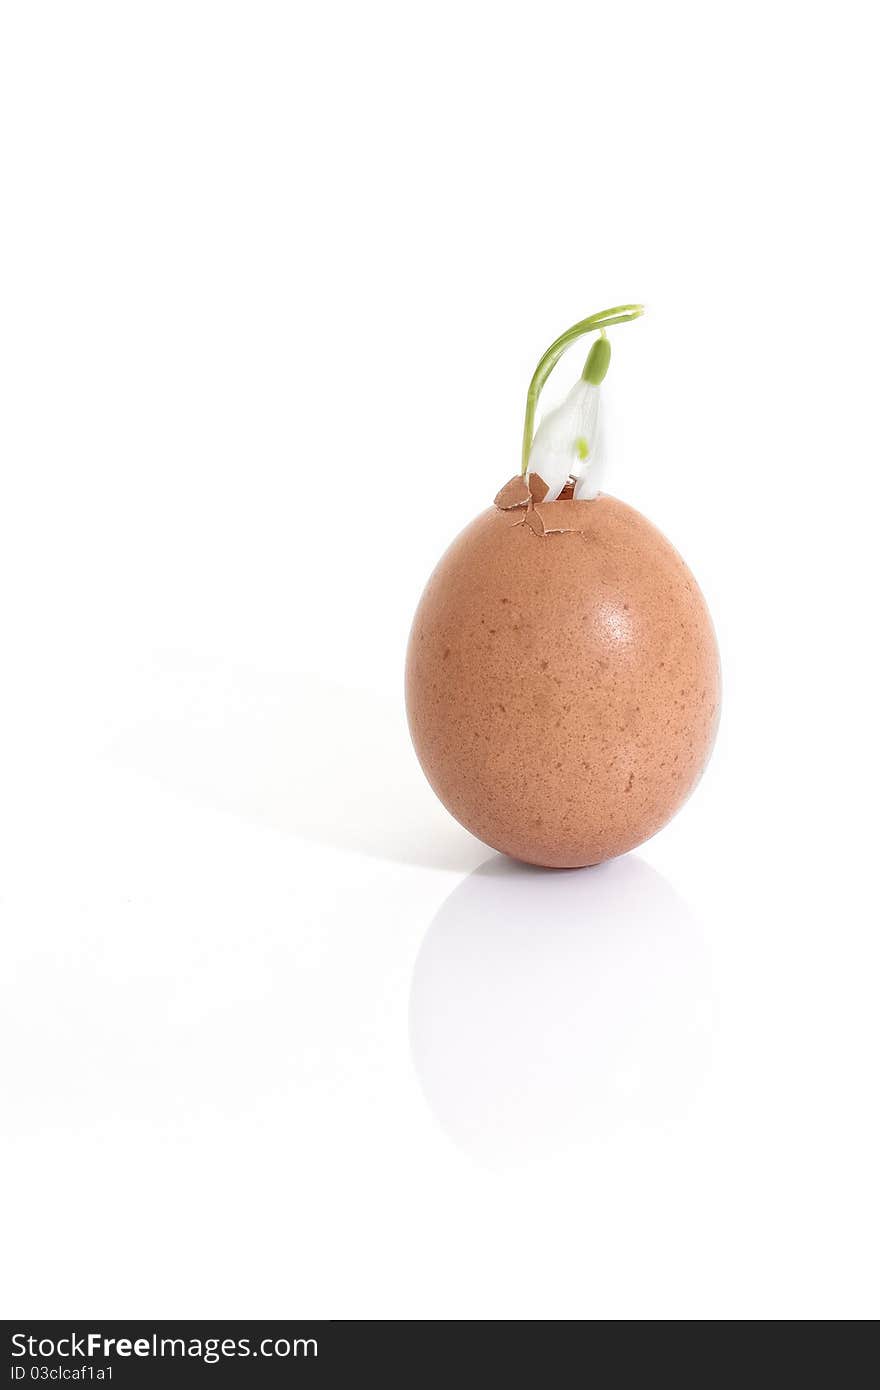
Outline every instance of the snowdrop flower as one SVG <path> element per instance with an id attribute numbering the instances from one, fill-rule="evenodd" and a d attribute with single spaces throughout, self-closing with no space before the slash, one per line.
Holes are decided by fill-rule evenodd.
<path id="1" fill-rule="evenodd" d="M 600 387 L 610 364 L 610 346 L 605 331 L 610 326 L 631 321 L 644 314 L 644 305 L 626 304 L 602 311 L 576 323 L 553 342 L 538 363 L 528 388 L 523 433 L 521 476 L 525 479 L 531 473 L 542 478 L 548 489 L 545 500 L 556 500 L 570 478 L 574 480 L 574 498 L 587 501 L 598 495 L 603 463 L 599 422 Z M 593 344 L 581 377 L 563 402 L 544 416 L 536 433 L 534 423 L 539 396 L 551 372 L 572 343 L 587 334 L 595 332 L 601 335 Z"/>
<path id="2" fill-rule="evenodd" d="M 570 478 L 575 480 L 575 497 L 580 500 L 594 498 L 598 492 L 600 454 L 598 421 L 601 383 L 607 371 L 610 360 L 610 344 L 604 334 L 592 346 L 582 375 L 562 402 L 543 417 L 532 442 L 528 463 L 528 472 L 536 474 L 548 485 L 547 502 L 556 499 Z"/>

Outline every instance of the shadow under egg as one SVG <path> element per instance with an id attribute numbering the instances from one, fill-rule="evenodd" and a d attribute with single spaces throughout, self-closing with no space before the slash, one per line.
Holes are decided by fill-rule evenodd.
<path id="1" fill-rule="evenodd" d="M 640 859 L 630 855 L 590 870 L 548 872 L 494 856 L 465 879 L 444 902 L 427 933 L 415 965 L 410 994 L 410 1038 L 413 1061 L 426 1099 L 439 1123 L 457 1145 L 488 1167 L 507 1167 L 585 1141 L 678 1124 L 698 1095 L 710 1058 L 714 1013 L 708 951 L 687 907 L 665 880 Z"/>

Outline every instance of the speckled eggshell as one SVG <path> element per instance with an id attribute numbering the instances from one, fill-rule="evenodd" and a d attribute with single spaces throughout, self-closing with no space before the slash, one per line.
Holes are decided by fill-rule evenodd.
<path id="1" fill-rule="evenodd" d="M 519 860 L 550 867 L 580 867 L 620 855 L 648 839 L 674 815 L 698 781 L 712 748 L 719 711 L 720 679 L 716 640 L 705 602 L 686 564 L 658 530 L 635 510 L 612 497 L 544 504 L 518 499 L 513 479 L 494 506 L 477 517 L 447 550 L 429 581 L 414 619 L 407 656 L 406 687 L 408 717 L 415 749 L 430 784 L 452 815 L 487 844 Z"/>

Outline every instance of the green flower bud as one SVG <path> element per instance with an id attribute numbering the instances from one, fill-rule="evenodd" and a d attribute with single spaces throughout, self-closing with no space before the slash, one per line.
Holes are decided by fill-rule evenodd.
<path id="1" fill-rule="evenodd" d="M 610 365 L 611 345 L 604 333 L 592 344 L 583 372 L 582 377 L 585 382 L 598 386 L 604 379 Z"/>

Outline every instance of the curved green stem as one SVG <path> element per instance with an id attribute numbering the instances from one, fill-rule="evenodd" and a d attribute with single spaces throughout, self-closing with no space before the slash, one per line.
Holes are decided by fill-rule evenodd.
<path id="1" fill-rule="evenodd" d="M 534 433 L 534 420 L 539 395 L 551 372 L 563 354 L 572 343 L 586 334 L 638 318 L 644 313 L 644 305 L 621 305 L 602 311 L 578 322 L 557 338 L 543 355 L 536 368 L 528 390 L 524 425 L 521 473 L 526 475 Z"/>

